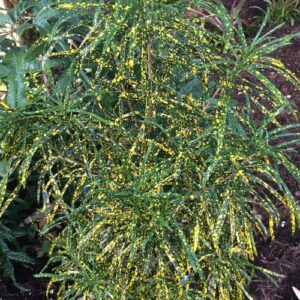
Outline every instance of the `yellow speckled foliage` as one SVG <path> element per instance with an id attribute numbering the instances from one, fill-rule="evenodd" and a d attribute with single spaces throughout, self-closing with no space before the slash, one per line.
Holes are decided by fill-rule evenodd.
<path id="1" fill-rule="evenodd" d="M 235 27 L 232 18 L 219 1 L 149 0 L 98 1 L 54 1 L 48 6 L 62 15 L 53 32 L 45 33 L 32 45 L 32 49 L 43 49 L 40 57 L 41 69 L 27 74 L 29 90 L 27 107 L 9 111 L 3 103 L 1 117 L 6 123 L 5 133 L 1 127 L 2 159 L 10 159 L 12 170 L 18 170 L 20 184 L 12 194 L 3 196 L 0 202 L 0 212 L 4 211 L 31 174 L 38 173 L 38 187 L 46 209 L 52 202 L 56 204 L 43 231 L 52 242 L 48 269 L 54 267 L 48 274 L 45 269 L 41 274 L 60 284 L 58 294 L 61 299 L 75 299 L 82 296 L 86 299 L 235 299 L 252 298 L 247 291 L 247 284 L 256 270 L 275 275 L 254 265 L 256 255 L 255 234 L 275 238 L 275 227 L 279 221 L 279 214 L 273 202 L 277 199 L 290 209 L 294 229 L 300 218 L 293 195 L 280 176 L 277 166 L 281 164 L 298 180 L 300 171 L 289 159 L 289 150 L 295 146 L 299 138 L 298 124 L 281 125 L 277 119 L 283 110 L 293 109 L 289 102 L 261 70 L 268 68 L 286 78 L 299 88 L 299 80 L 278 61 L 269 57 L 270 53 L 291 40 L 293 36 L 271 40 L 260 31 L 252 41 L 245 37 L 240 23 Z M 204 10 L 208 17 L 186 17 L 185 13 L 189 6 Z M 254 207 L 259 207 L 269 214 L 269 224 L 263 224 Z M 262 122 L 256 121 L 252 114 L 259 111 L 263 116 Z M 289 135 L 285 135 L 289 129 L 294 129 Z"/>

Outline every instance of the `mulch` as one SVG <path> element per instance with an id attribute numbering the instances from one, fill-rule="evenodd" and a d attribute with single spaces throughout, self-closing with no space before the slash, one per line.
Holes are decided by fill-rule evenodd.
<path id="1" fill-rule="evenodd" d="M 250 285 L 250 289 L 256 300 L 298 300 L 292 289 L 293 286 L 300 290 L 300 230 L 296 231 L 295 235 L 292 235 L 289 213 L 284 206 L 278 204 L 281 216 L 281 220 L 276 232 L 276 241 L 266 240 L 257 240 L 258 255 L 256 263 L 261 266 L 286 276 L 277 280 L 278 286 L 275 286 L 270 280 L 259 274 L 254 279 Z M 300 78 L 300 38 L 294 40 L 292 44 L 280 49 L 273 54 L 273 57 L 282 61 L 286 66 L 289 69 Z M 291 84 L 287 83 L 283 78 L 274 73 L 266 73 L 289 100 L 293 103 L 295 111 L 300 121 L 300 93 L 293 88 Z M 296 180 L 288 173 L 282 170 L 282 175 L 285 181 L 295 196 L 297 200 L 300 209 L 300 187 Z M 300 32 L 300 24 L 296 24 L 294 27 L 286 25 L 276 33 L 278 37 L 297 32 Z M 279 120 L 283 124 L 295 122 L 291 113 L 285 111 Z M 293 162 L 300 168 L 300 151 L 292 156 Z"/>
<path id="2" fill-rule="evenodd" d="M 255 264 L 285 276 L 284 278 L 277 278 L 277 286 L 263 275 L 257 273 L 248 287 L 255 300 L 298 300 L 291 287 L 297 287 L 300 291 L 300 229 L 292 236 L 289 212 L 282 204 L 278 203 L 277 205 L 281 218 L 279 225 L 275 232 L 276 240 L 272 241 L 270 238 L 265 240 L 259 236 L 256 241 L 258 253 Z M 297 38 L 289 45 L 278 50 L 272 54 L 273 57 L 282 61 L 288 69 L 292 71 L 300 79 L 300 38 Z M 289 83 L 283 78 L 277 74 L 265 70 L 264 72 L 275 84 L 292 103 L 300 121 L 300 93 Z M 241 18 L 244 18 L 247 23 L 251 23 L 252 18 L 260 13 L 254 6 L 259 6 L 263 8 L 264 3 L 260 0 L 248 0 L 245 7 L 241 13 Z M 283 170 L 281 172 L 285 181 L 295 196 L 300 210 L 300 186 L 292 176 Z M 300 19 L 294 26 L 286 25 L 279 29 L 273 36 L 280 37 L 295 33 L 300 32 Z M 285 112 L 279 117 L 280 124 L 288 124 L 296 121 L 290 112 Z M 292 160 L 300 168 L 300 152 L 293 154 Z M 230 8 L 233 0 L 223 0 L 225 5 Z"/>

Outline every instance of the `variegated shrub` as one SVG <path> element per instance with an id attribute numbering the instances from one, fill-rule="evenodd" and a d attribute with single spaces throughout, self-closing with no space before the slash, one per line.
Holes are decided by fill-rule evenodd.
<path id="1" fill-rule="evenodd" d="M 263 30 L 267 19 L 253 40 L 246 39 L 241 23 L 230 16 L 220 1 L 151 0 L 45 1 L 38 1 L 39 9 L 33 8 L 28 25 L 34 28 L 38 37 L 33 43 L 6 54 L 0 71 L 10 67 L 19 73 L 18 64 L 22 65 L 21 85 L 14 85 L 7 75 L 0 73 L 1 77 L 8 87 L 7 101 L 2 103 L 0 118 L 1 159 L 7 164 L 2 181 L 1 214 L 29 179 L 35 175 L 40 197 L 47 212 L 48 220 L 42 231 L 53 243 L 48 264 L 39 276 L 51 277 L 51 282 L 59 282 L 59 298 L 74 299 L 83 296 L 87 299 L 235 299 L 252 298 L 247 291 L 247 285 L 257 269 L 269 276 L 272 272 L 258 268 L 253 262 L 256 255 L 255 236 L 272 237 L 280 218 L 275 202 L 280 201 L 290 209 L 293 232 L 300 220 L 296 202 L 278 168 L 284 168 L 299 181 L 300 170 L 289 159 L 299 140 L 299 123 L 282 125 L 278 118 L 286 109 L 295 112 L 292 105 L 261 70 L 268 69 L 278 73 L 299 88 L 299 80 L 278 61 L 270 57 L 271 53 L 290 42 L 297 35 L 274 39 Z M 18 175 L 18 185 L 11 191 L 5 188 L 11 172 Z M 269 215 L 269 224 L 264 224 L 257 212 L 258 208 Z"/>

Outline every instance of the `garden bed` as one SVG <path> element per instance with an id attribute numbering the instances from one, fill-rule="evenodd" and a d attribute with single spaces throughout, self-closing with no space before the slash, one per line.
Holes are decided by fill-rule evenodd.
<path id="1" fill-rule="evenodd" d="M 251 290 L 257 300 L 262 300 L 285 299 L 283 300 L 297 299 L 292 290 L 292 285 L 300 290 L 300 233 L 298 229 L 293 237 L 291 234 L 291 230 L 289 214 L 285 208 L 281 206 L 281 226 L 277 228 L 276 237 L 276 241 L 257 241 L 259 257 L 257 259 L 258 264 L 286 276 L 286 278 L 278 281 L 279 287 L 274 286 L 270 281 L 262 277 L 254 280 L 251 285 Z M 277 51 L 273 56 L 281 61 L 300 78 L 300 39 L 296 39 L 292 44 Z M 300 93 L 296 91 L 292 86 L 283 79 L 272 73 L 274 82 L 293 103 L 300 119 Z M 300 188 L 296 181 L 287 173 L 284 176 L 287 183 L 296 196 L 300 208 Z M 300 31 L 300 25 L 299 23 L 294 26 L 287 25 L 278 31 L 276 36 L 281 36 Z M 281 122 L 286 124 L 290 122 L 291 118 L 291 114 L 286 114 L 282 116 Z M 300 153 L 296 153 L 293 157 L 296 165 L 300 166 Z"/>
<path id="2" fill-rule="evenodd" d="M 300 232 L 298 229 L 293 237 L 291 234 L 291 229 L 289 213 L 284 207 L 280 205 L 281 218 L 281 222 L 276 231 L 276 241 L 266 240 L 261 239 L 257 241 L 258 252 L 259 254 L 256 260 L 257 264 L 278 273 L 285 275 L 287 277 L 278 280 L 278 288 L 264 277 L 259 275 L 250 285 L 250 289 L 256 300 L 271 300 L 275 299 L 290 300 L 298 300 L 292 289 L 293 286 L 300 289 Z M 300 78 L 300 38 L 294 40 L 292 44 L 276 51 L 272 56 L 280 60 L 295 74 Z M 300 93 L 293 88 L 289 83 L 277 74 L 266 72 L 276 85 L 283 93 L 295 106 L 295 110 L 300 119 Z M 241 17 L 251 23 L 251 18 L 255 17 L 259 12 L 252 6 L 258 6 L 262 7 L 262 1 L 249 0 L 245 8 L 241 13 Z M 273 36 L 280 37 L 298 32 L 300 32 L 300 22 L 298 21 L 294 26 L 286 25 L 279 29 Z M 283 176 L 296 196 L 300 207 L 300 188 L 296 181 L 287 173 Z M 290 113 L 285 113 L 280 120 L 283 124 L 289 124 L 292 118 Z M 300 153 L 296 153 L 293 157 L 296 165 L 300 166 Z M 228 8 L 231 7 L 232 1 L 224 1 Z"/>

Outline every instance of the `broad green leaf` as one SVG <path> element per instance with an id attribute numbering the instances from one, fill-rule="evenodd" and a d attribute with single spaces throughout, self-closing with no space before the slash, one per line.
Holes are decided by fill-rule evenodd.
<path id="1" fill-rule="evenodd" d="M 0 26 L 8 24 L 11 25 L 15 24 L 14 23 L 12 19 L 11 19 L 9 15 L 2 13 L 0 13 Z"/>

